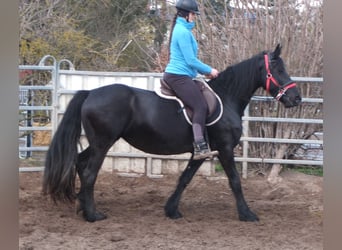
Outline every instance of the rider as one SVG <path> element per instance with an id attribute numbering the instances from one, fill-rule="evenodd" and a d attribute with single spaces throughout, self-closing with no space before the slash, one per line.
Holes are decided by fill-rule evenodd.
<path id="1" fill-rule="evenodd" d="M 196 0 L 178 0 L 176 4 L 177 13 L 174 18 L 171 31 L 169 43 L 170 55 L 170 59 L 167 65 L 162 79 L 170 86 L 179 98 L 183 101 L 185 105 L 191 108 L 193 112 L 192 124 L 192 128 L 194 139 L 194 155 L 193 159 L 203 159 L 212 156 L 218 152 L 211 152 L 204 136 L 205 122 L 208 110 L 207 104 L 199 87 L 193 79 L 198 73 L 203 74 L 210 78 L 218 77 L 219 71 L 200 61 L 197 57 L 198 46 L 192 31 L 195 25 L 194 21 L 199 12 Z"/>

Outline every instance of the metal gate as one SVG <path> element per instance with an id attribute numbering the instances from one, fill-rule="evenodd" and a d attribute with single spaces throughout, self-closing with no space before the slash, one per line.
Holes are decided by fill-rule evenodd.
<path id="1" fill-rule="evenodd" d="M 23 65 L 19 66 L 20 71 L 29 70 L 33 72 L 47 72 L 48 77 L 44 78 L 47 84 L 28 84 L 19 86 L 19 93 L 34 93 L 38 91 L 44 91 L 49 93 L 50 101 L 44 104 L 21 102 L 19 105 L 19 111 L 25 114 L 45 111 L 49 113 L 50 125 L 46 126 L 36 126 L 32 122 L 19 125 L 19 133 L 24 133 L 32 135 L 32 132 L 39 131 L 48 131 L 53 135 L 57 128 L 59 122 L 63 115 L 68 103 L 76 91 L 82 89 L 91 89 L 110 84 L 117 83 L 121 83 L 140 88 L 151 90 L 159 87 L 159 80 L 162 76 L 161 73 L 127 72 L 105 72 L 79 71 L 75 70 L 71 62 L 67 60 L 56 61 L 53 56 L 48 55 L 43 57 L 39 64 L 31 66 Z M 111 171 L 115 170 L 123 175 L 140 175 L 145 174 L 152 177 L 159 177 L 166 173 L 176 173 L 184 168 L 189 158 L 189 154 L 165 156 L 147 154 L 141 151 L 135 149 L 121 141 L 113 146 L 109 151 L 105 160 L 103 168 Z M 289 164 L 316 165 L 323 165 L 323 160 L 297 160 L 254 158 L 248 157 L 248 148 L 249 142 L 261 141 L 278 143 L 313 144 L 323 145 L 323 140 L 310 140 L 267 138 L 258 138 L 248 135 L 248 128 L 253 121 L 274 122 L 311 123 L 323 124 L 323 119 L 309 119 L 273 117 L 253 117 L 249 116 L 248 107 L 243 118 L 242 156 L 236 157 L 236 161 L 242 163 L 242 167 L 243 177 L 247 178 L 247 173 L 248 163 L 256 163 L 254 162 Z M 30 139 L 26 139 L 25 143 L 20 143 L 19 150 L 21 157 L 30 157 L 33 152 L 40 152 L 44 153 L 48 150 L 48 145 L 42 146 L 27 143 Z M 199 172 L 205 175 L 212 175 L 217 161 L 208 161 L 201 167 Z M 298 82 L 306 82 L 323 83 L 323 78 L 292 77 L 292 79 Z M 21 167 L 18 171 L 39 171 L 43 170 L 43 166 L 35 167 Z M 303 102 L 318 103 L 323 103 L 323 98 L 303 98 Z M 251 100 L 263 101 L 271 97 L 257 96 Z M 87 144 L 85 138 L 82 138 L 83 144 Z"/>

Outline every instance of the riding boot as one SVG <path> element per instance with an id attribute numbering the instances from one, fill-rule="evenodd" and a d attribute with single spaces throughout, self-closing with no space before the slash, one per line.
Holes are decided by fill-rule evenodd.
<path id="1" fill-rule="evenodd" d="M 207 143 L 203 138 L 202 140 L 193 143 L 194 149 L 194 154 L 193 159 L 196 160 L 208 158 L 208 157 L 211 158 L 216 155 L 218 155 L 218 151 L 211 151 L 208 144 Z"/>

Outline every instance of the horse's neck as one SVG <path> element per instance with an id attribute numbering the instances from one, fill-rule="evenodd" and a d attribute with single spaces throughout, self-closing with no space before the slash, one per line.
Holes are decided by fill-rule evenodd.
<path id="1" fill-rule="evenodd" d="M 255 64 L 257 63 L 255 58 L 253 58 L 227 68 L 217 80 L 213 81 L 213 87 L 218 94 L 221 98 L 223 102 L 232 103 L 236 104 L 236 108 L 238 113 L 242 115 L 246 107 L 249 103 L 256 90 L 260 87 L 258 76 L 257 66 Z"/>

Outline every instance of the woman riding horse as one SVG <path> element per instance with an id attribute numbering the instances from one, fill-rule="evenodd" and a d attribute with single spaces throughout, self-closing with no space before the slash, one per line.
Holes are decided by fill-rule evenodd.
<path id="1" fill-rule="evenodd" d="M 208 107 L 199 86 L 193 79 L 199 72 L 206 75 L 210 78 L 214 78 L 218 76 L 217 70 L 202 62 L 197 57 L 198 45 L 191 31 L 195 25 L 194 21 L 197 14 L 199 14 L 198 6 L 195 0 L 178 0 L 176 5 L 177 11 L 172 26 L 170 38 L 170 61 L 166 67 L 163 79 L 172 89 L 185 105 L 189 107 L 193 112 L 192 121 L 192 128 L 194 140 L 193 144 L 194 148 L 194 160 L 202 159 L 216 155 L 217 151 L 211 152 L 204 135 L 205 127 L 205 122 L 208 112 Z"/>
<path id="2" fill-rule="evenodd" d="M 108 151 L 118 139 L 122 138 L 136 148 L 148 153 L 161 155 L 178 154 L 191 152 L 192 156 L 179 179 L 176 189 L 167 201 L 164 209 L 166 216 L 174 219 L 182 217 L 178 207 L 183 192 L 205 159 L 194 160 L 193 135 L 192 129 L 179 109 L 178 102 L 162 98 L 152 91 L 132 87 L 122 84 L 112 84 L 95 89 L 78 91 L 71 100 L 55 133 L 46 155 L 43 183 L 43 193 L 51 196 L 53 200 L 70 201 L 77 199 L 85 220 L 92 222 L 105 219 L 106 215 L 96 209 L 94 198 L 94 188 L 97 176 Z M 239 142 L 242 132 L 242 116 L 246 107 L 257 89 L 261 87 L 286 107 L 298 106 L 302 100 L 298 89 L 287 73 L 283 61 L 280 56 L 281 48 L 279 44 L 273 52 L 264 51 L 248 59 L 227 68 L 215 78 L 210 80 L 208 84 L 222 100 L 223 108 L 223 114 L 217 122 L 206 129 L 210 138 L 210 147 L 219 152 L 218 158 L 228 178 L 231 189 L 235 197 L 239 219 L 243 221 L 258 221 L 257 215 L 251 211 L 246 202 L 242 191 L 239 174 L 234 161 L 234 148 Z M 79 153 L 78 145 L 83 127 L 89 146 Z M 76 193 L 75 181 L 77 173 L 80 180 L 80 190 Z"/>

